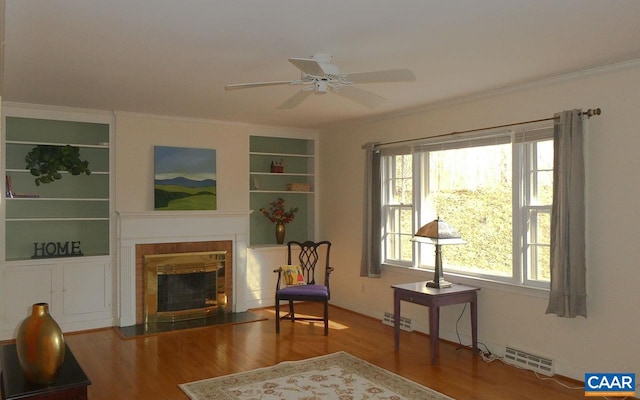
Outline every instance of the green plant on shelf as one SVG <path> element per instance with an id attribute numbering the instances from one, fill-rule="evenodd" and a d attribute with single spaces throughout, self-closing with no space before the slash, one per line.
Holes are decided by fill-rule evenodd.
<path id="1" fill-rule="evenodd" d="M 89 162 L 85 160 L 80 160 L 79 148 L 69 145 L 62 146 L 52 145 L 37 145 L 25 157 L 26 167 L 35 178 L 35 182 L 36 186 L 51 183 L 62 178 L 60 171 L 66 171 L 73 175 L 78 175 L 83 174 L 90 175 Z"/>

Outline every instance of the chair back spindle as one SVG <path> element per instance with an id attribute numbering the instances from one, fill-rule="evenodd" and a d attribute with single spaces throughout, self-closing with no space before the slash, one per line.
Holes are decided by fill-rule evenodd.
<path id="1" fill-rule="evenodd" d="M 329 241 L 313 242 L 312 241 L 300 242 L 291 241 L 287 243 L 288 249 L 288 257 L 287 262 L 289 265 L 298 264 L 302 267 L 304 277 L 307 284 L 316 284 L 315 275 L 316 269 L 321 253 L 325 259 L 325 278 L 323 284 L 327 285 L 326 272 L 329 266 L 329 256 L 331 244 Z M 294 253 L 299 248 L 297 262 L 292 262 Z M 326 250 L 322 248 L 326 246 Z"/>

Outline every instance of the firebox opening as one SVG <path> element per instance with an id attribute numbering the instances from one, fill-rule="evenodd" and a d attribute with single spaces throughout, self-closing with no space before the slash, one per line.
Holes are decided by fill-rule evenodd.
<path id="1" fill-rule="evenodd" d="M 227 296 L 225 284 L 226 256 L 227 251 L 210 251 L 206 252 L 198 252 L 144 255 L 145 277 L 145 323 L 158 322 L 173 322 L 191 319 L 205 318 L 216 313 L 225 313 L 227 306 Z"/>

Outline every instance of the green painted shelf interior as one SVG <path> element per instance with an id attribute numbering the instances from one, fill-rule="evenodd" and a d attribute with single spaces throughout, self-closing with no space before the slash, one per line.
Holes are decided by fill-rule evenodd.
<path id="1" fill-rule="evenodd" d="M 312 239 L 314 219 L 313 203 L 314 199 L 312 193 L 287 191 L 287 184 L 296 183 L 305 183 L 310 184 L 312 192 L 314 181 L 314 140 L 303 139 L 256 136 L 250 136 L 250 190 L 250 209 L 254 210 L 250 217 L 250 224 L 251 228 L 250 239 L 251 245 L 275 244 L 275 225 L 258 210 L 262 208 L 269 208 L 271 202 L 280 197 L 285 200 L 285 210 L 296 206 L 298 210 L 293 221 L 286 225 L 285 243 L 290 240 L 303 241 Z M 270 173 L 271 163 L 283 161 L 284 173 Z"/>
<path id="2" fill-rule="evenodd" d="M 19 198 L 7 199 L 5 209 L 6 239 L 6 260 L 30 259 L 34 252 L 34 243 L 65 242 L 81 242 L 80 248 L 85 256 L 109 255 L 110 251 L 109 160 L 109 124 L 14 117 L 6 117 L 6 153 L 5 162 L 6 174 L 10 177 L 13 191 L 17 194 L 26 194 L 38 198 Z M 48 184 L 35 185 L 35 179 L 25 167 L 25 155 L 38 144 L 73 145 L 79 147 L 81 160 L 89 160 L 90 175 L 73 175 L 62 171 L 62 179 Z"/>
<path id="3" fill-rule="evenodd" d="M 109 142 L 109 127 L 105 124 L 97 123 L 66 121 L 16 117 L 6 117 L 6 141 L 41 142 L 50 143 L 71 144 L 98 145 L 102 143 Z"/>
<path id="4" fill-rule="evenodd" d="M 57 242 L 61 243 L 79 241 L 81 250 L 84 256 L 97 256 L 109 254 L 109 220 L 81 220 L 65 221 L 53 220 L 49 221 L 39 220 L 31 221 L 6 221 L 7 234 L 6 243 L 6 261 L 29 259 L 35 252 L 34 242 L 40 245 L 44 243 Z"/>
<path id="5" fill-rule="evenodd" d="M 250 141 L 250 152 L 283 154 L 302 155 L 314 156 L 313 141 L 305 139 L 271 137 L 257 136 L 251 136 Z"/>
<path id="6" fill-rule="evenodd" d="M 309 224 L 313 216 L 309 206 L 308 195 L 301 194 L 257 193 L 252 193 L 250 200 L 250 209 L 254 210 L 250 217 L 251 236 L 251 245 L 272 244 L 276 244 L 275 233 L 275 224 L 260 212 L 260 208 L 269 208 L 270 203 L 274 201 L 279 197 L 285 199 L 285 209 L 292 207 L 298 207 L 298 210 L 293 221 L 285 226 L 285 242 L 291 240 L 301 241 L 310 240 L 308 230 Z"/>
<path id="7" fill-rule="evenodd" d="M 96 148 L 80 147 L 79 150 L 81 160 L 89 160 L 89 168 L 92 173 L 109 173 L 109 150 L 106 148 Z M 30 176 L 30 172 L 26 168 L 25 156 L 37 145 L 35 144 L 11 143 L 7 143 L 6 168 L 9 169 L 16 169 L 24 171 L 24 173 Z"/>

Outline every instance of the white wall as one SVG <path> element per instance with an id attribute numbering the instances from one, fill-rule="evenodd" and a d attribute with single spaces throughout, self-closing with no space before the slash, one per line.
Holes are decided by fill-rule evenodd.
<path id="1" fill-rule="evenodd" d="M 245 211 L 249 210 L 248 140 L 251 129 L 257 129 L 242 125 L 200 120 L 183 119 L 124 113 L 116 113 L 116 210 L 122 212 L 145 211 L 153 211 L 154 145 L 166 146 L 216 149 L 217 195 L 217 209 L 225 211 Z"/>
<path id="2" fill-rule="evenodd" d="M 222 211 L 247 211 L 249 207 L 249 135 L 293 137 L 315 135 L 314 131 L 279 127 L 273 127 L 215 121 L 122 112 L 115 112 L 116 128 L 115 152 L 116 156 L 116 210 L 120 212 L 130 212 L 153 211 L 154 145 L 165 146 L 216 149 L 217 195 L 217 210 Z"/>
<path id="3" fill-rule="evenodd" d="M 427 136 L 549 117 L 561 110 L 602 107 L 603 115 L 590 119 L 586 153 L 587 200 L 588 318 L 565 319 L 546 314 L 546 293 L 483 284 L 479 296 L 479 340 L 487 344 L 493 353 L 503 354 L 505 344 L 555 359 L 557 373 L 582 380 L 585 372 L 640 372 L 640 298 L 637 294 L 640 281 L 640 212 L 636 209 L 640 192 L 640 123 L 637 118 L 640 107 L 640 67 L 631 68 L 601 71 L 574 79 L 564 79 L 503 93 L 346 128 L 334 129 L 321 134 L 321 214 L 327 216 L 321 220 L 321 237 L 333 241 L 332 263 L 336 271 L 332 277 L 332 303 L 379 318 L 383 311 L 393 311 L 392 284 L 431 279 L 430 274 L 394 268 L 384 269 L 381 279 L 359 278 L 360 268 L 364 155 L 361 144 L 371 141 L 389 141 Z M 441 337 L 456 342 L 455 322 L 463 306 L 449 306 L 441 310 Z M 419 330 L 427 332 L 427 309 L 404 303 L 402 315 L 415 319 Z M 464 341 L 469 344 L 468 310 L 459 326 Z"/>

